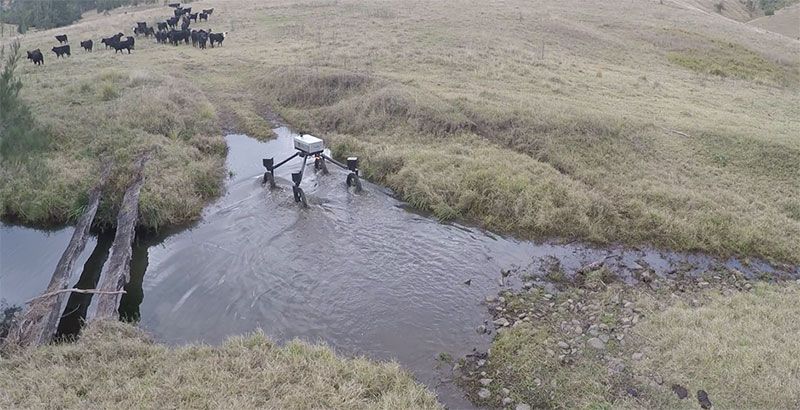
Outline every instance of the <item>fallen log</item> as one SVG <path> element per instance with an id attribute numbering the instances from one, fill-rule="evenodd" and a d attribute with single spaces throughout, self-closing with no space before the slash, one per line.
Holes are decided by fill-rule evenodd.
<path id="1" fill-rule="evenodd" d="M 53 296 L 59 293 L 69 293 L 92 294 L 122 294 L 126 293 L 124 290 L 111 292 L 108 292 L 95 289 L 68 288 L 48 293 L 41 295 L 29 300 L 24 303 L 28 304 L 32 303 L 42 298 Z"/>
<path id="2" fill-rule="evenodd" d="M 102 167 L 100 177 L 97 183 L 89 192 L 89 199 L 86 208 L 77 223 L 73 235 L 57 265 L 45 293 L 31 302 L 29 307 L 14 323 L 5 341 L 5 346 L 16 346 L 23 347 L 43 345 L 49 343 L 55 333 L 67 293 L 63 291 L 67 286 L 76 261 L 83 251 L 88 239 L 88 235 L 102 196 L 103 191 L 111 173 L 112 163 L 106 162 Z"/>
<path id="3" fill-rule="evenodd" d="M 98 289 L 103 293 L 98 294 L 95 313 L 93 319 L 115 319 L 123 288 L 129 280 L 130 274 L 130 264 L 132 253 L 132 244 L 138 217 L 139 197 L 141 189 L 144 183 L 144 167 L 149 158 L 149 154 L 143 154 L 137 160 L 135 167 L 133 180 L 126 190 L 117 218 L 115 237 L 111 248 L 110 257 L 100 273 Z"/>

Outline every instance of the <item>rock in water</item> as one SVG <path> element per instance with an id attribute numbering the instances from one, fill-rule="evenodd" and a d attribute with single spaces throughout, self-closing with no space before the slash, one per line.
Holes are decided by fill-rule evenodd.
<path id="1" fill-rule="evenodd" d="M 672 391 L 676 394 L 679 399 L 684 399 L 688 397 L 688 393 L 687 389 L 682 386 L 677 384 L 673 384 L 671 387 Z"/>
<path id="2" fill-rule="evenodd" d="M 713 405 L 709 399 L 707 392 L 703 390 L 698 390 L 697 395 L 698 401 L 700 405 L 703 409 L 710 409 L 714 406 Z"/>

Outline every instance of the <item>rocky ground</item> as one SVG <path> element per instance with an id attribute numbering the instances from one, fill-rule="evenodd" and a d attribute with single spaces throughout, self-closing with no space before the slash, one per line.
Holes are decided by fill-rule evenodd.
<path id="1" fill-rule="evenodd" d="M 487 297 L 485 302 L 494 319 L 477 328 L 478 333 L 495 333 L 495 340 L 488 352 L 476 352 L 454 366 L 459 381 L 476 404 L 515 409 L 581 407 L 604 404 L 627 407 L 652 407 L 712 408 L 718 386 L 687 385 L 684 377 L 670 377 L 674 371 L 661 371 L 656 367 L 659 343 L 652 340 L 668 340 L 673 335 L 669 329 L 639 331 L 639 324 L 671 306 L 684 306 L 688 309 L 698 309 L 722 299 L 750 293 L 767 283 L 771 286 L 794 286 L 796 278 L 778 274 L 749 280 L 741 271 L 720 267 L 696 276 L 687 276 L 688 269 L 675 269 L 665 276 L 657 276 L 645 266 L 637 265 L 627 273 L 606 268 L 604 259 L 579 269 L 569 278 L 555 265 L 543 276 L 534 277 L 525 272 L 503 272 L 503 277 L 517 277 L 523 280 L 521 288 L 503 291 L 500 295 Z M 620 277 L 634 278 L 624 282 Z"/>

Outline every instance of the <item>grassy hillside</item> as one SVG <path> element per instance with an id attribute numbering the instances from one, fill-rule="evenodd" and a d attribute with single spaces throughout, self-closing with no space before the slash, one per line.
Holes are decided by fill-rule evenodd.
<path id="1" fill-rule="evenodd" d="M 393 188 L 406 200 L 443 218 L 465 217 L 491 228 L 530 237 L 571 237 L 600 242 L 647 243 L 674 249 L 761 256 L 796 263 L 800 260 L 800 96 L 797 42 L 673 2 L 623 2 L 549 1 L 532 6 L 522 0 L 482 3 L 451 0 L 442 2 L 354 1 L 256 1 L 194 2 L 194 8 L 215 7 L 212 21 L 200 26 L 230 32 L 223 48 L 204 50 L 156 45 L 141 39 L 133 55 L 74 52 L 72 58 L 56 62 L 51 54 L 44 69 L 26 65 L 22 72 L 26 85 L 23 94 L 42 123 L 54 130 L 61 148 L 42 157 L 47 168 L 3 165 L 3 213 L 29 221 L 66 219 L 75 214 L 98 161 L 98 152 L 112 152 L 124 159 L 129 151 L 152 145 L 164 147 L 142 195 L 146 224 L 175 223 L 197 217 L 203 201 L 219 192 L 213 181 L 222 174 L 219 127 L 234 128 L 263 138 L 270 134 L 263 115 L 271 108 L 297 127 L 316 131 L 335 143 L 336 152 L 360 154 L 366 175 Z M 75 40 L 129 30 L 134 21 L 154 21 L 170 11 L 161 7 L 127 10 L 127 14 L 95 15 L 62 30 Z M 25 48 L 50 48 L 55 30 L 22 37 Z"/>
<path id="2" fill-rule="evenodd" d="M 440 409 L 434 396 L 393 363 L 378 364 L 364 359 L 341 359 L 324 347 L 292 342 L 282 347 L 276 346 L 261 333 L 231 339 L 221 346 L 188 346 L 173 348 L 153 343 L 142 333 L 129 325 L 109 322 L 91 325 L 78 342 L 44 347 L 0 359 L 0 407 L 8 408 L 116 408 L 120 405 L 139 408 L 277 408 L 284 409 L 339 408 L 357 409 L 378 408 Z"/>
<path id="3" fill-rule="evenodd" d="M 796 4 L 779 10 L 772 15 L 764 16 L 753 20 L 747 23 L 773 32 L 778 33 L 793 39 L 800 40 L 800 4 Z"/>

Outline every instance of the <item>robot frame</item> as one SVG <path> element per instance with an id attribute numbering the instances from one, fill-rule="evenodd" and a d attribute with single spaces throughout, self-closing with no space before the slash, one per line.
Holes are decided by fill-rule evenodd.
<path id="1" fill-rule="evenodd" d="M 344 165 L 324 153 L 324 143 L 322 139 L 301 132 L 300 135 L 293 137 L 294 148 L 297 152 L 276 164 L 274 162 L 274 158 L 265 158 L 261 161 L 266 169 L 263 177 L 262 184 L 268 184 L 271 189 L 276 187 L 274 174 L 274 170 L 298 156 L 303 159 L 300 171 L 291 173 L 293 194 L 295 202 L 299 203 L 304 207 L 308 207 L 308 205 L 305 194 L 300 185 L 302 180 L 308 157 L 313 157 L 315 170 L 320 170 L 325 174 L 329 173 L 327 167 L 326 162 L 330 162 L 339 167 L 350 171 L 347 176 L 346 181 L 346 185 L 355 187 L 355 192 L 361 192 L 362 187 L 359 175 L 358 162 L 358 157 L 348 157 Z"/>

